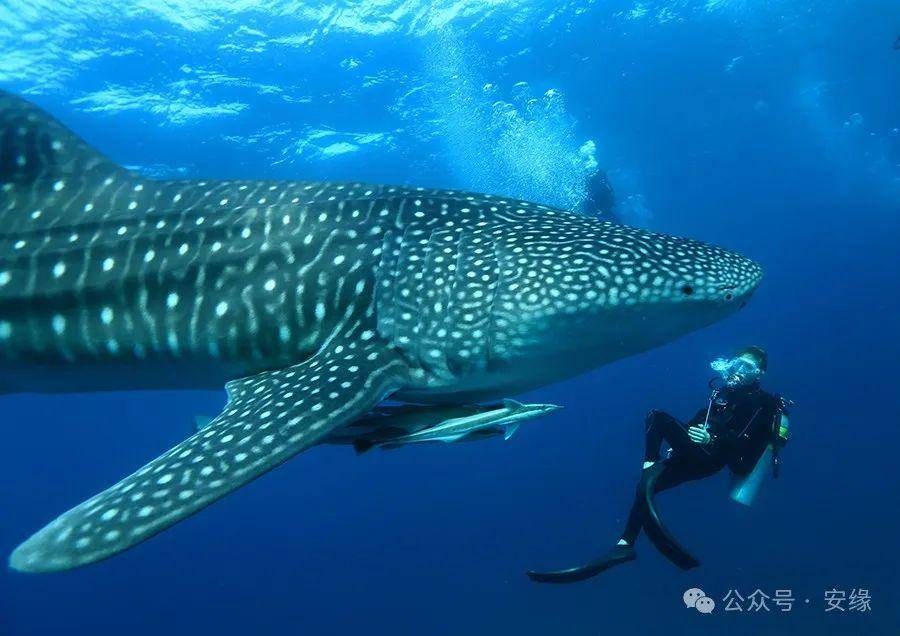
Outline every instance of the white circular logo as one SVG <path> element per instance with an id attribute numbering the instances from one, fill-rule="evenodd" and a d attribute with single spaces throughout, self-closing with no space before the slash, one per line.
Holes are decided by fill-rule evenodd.
<path id="1" fill-rule="evenodd" d="M 683 596 L 683 600 L 687 608 L 694 608 L 698 599 L 706 596 L 705 592 L 698 588 L 691 588 L 684 592 Z"/>

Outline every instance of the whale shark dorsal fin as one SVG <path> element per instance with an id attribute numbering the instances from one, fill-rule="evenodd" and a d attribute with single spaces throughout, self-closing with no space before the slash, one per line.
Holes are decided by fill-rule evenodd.
<path id="1" fill-rule="evenodd" d="M 51 115 L 34 104 L 5 91 L 0 90 L 0 175 L 0 182 L 30 183 L 42 180 L 51 180 L 98 170 L 128 172 L 101 154 Z"/>
<path id="2" fill-rule="evenodd" d="M 516 400 L 509 398 L 504 398 L 502 402 L 503 407 L 512 410 L 517 410 L 522 408 L 523 404 Z"/>
<path id="3" fill-rule="evenodd" d="M 505 429 L 504 434 L 504 440 L 509 440 L 515 434 L 519 427 L 519 423 L 509 424 Z"/>
<path id="4" fill-rule="evenodd" d="M 223 411 L 207 426 L 110 488 L 66 512 L 19 546 L 10 557 L 10 566 L 20 571 L 41 572 L 64 570 L 102 560 L 142 542 L 233 491 L 321 440 L 331 431 L 359 417 L 404 383 L 407 369 L 401 358 L 382 344 L 374 341 L 368 346 L 351 349 L 345 345 L 349 340 L 338 340 L 303 363 L 227 383 L 229 399 Z M 327 393 L 313 394 L 312 379 L 320 368 L 333 368 L 335 380 Z"/>
<path id="5" fill-rule="evenodd" d="M 80 188 L 100 187 L 108 180 L 108 185 L 125 181 L 137 183 L 141 181 L 140 177 L 115 164 L 38 106 L 5 91 L 0 91 L 0 183 L 1 197 L 12 205 L 0 206 L 0 233 L 5 234 L 24 230 L 33 231 L 81 220 L 83 209 L 58 204 Z"/>

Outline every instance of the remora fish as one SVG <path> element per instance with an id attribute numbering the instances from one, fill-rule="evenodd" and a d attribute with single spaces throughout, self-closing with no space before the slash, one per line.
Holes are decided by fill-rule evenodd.
<path id="1" fill-rule="evenodd" d="M 357 438 L 354 442 L 354 447 L 360 454 L 375 446 L 385 449 L 420 443 L 448 443 L 474 440 L 503 434 L 505 440 L 510 439 L 523 421 L 542 416 L 560 408 L 552 404 L 524 404 L 511 399 L 504 399 L 501 405 L 480 409 L 476 412 L 449 418 L 437 424 L 413 432 L 391 436 L 371 436 Z"/>
<path id="2" fill-rule="evenodd" d="M 227 405 L 208 425 L 121 481 L 55 519 L 13 551 L 9 565 L 24 572 L 62 570 L 101 560 L 139 543 L 215 501 L 358 419 L 386 398 L 419 403 L 468 404 L 523 392 L 651 348 L 722 319 L 742 307 L 761 280 L 761 268 L 743 256 L 699 242 L 635 229 L 505 197 L 446 190 L 343 183 L 249 181 L 155 181 L 116 166 L 32 103 L 0 92 L 0 390 L 5 393 L 227 387 Z"/>

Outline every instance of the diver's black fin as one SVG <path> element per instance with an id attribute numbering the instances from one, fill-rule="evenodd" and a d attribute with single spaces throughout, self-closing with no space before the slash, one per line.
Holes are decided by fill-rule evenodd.
<path id="1" fill-rule="evenodd" d="M 617 545 L 613 549 L 603 556 L 583 565 L 563 570 L 543 572 L 529 571 L 525 574 L 534 582 L 563 584 L 583 581 L 593 577 L 617 565 L 634 560 L 636 555 L 632 545 Z"/>
<path id="2" fill-rule="evenodd" d="M 639 487 L 642 494 L 642 498 L 644 517 L 643 529 L 648 538 L 662 555 L 683 570 L 693 569 L 699 566 L 700 562 L 678 543 L 664 525 L 655 507 L 654 500 L 654 491 L 655 483 L 665 467 L 664 462 L 659 462 L 644 470 Z"/>

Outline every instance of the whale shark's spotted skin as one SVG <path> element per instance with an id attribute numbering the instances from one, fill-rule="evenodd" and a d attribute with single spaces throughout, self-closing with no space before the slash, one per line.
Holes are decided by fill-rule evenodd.
<path id="1" fill-rule="evenodd" d="M 235 489 L 366 413 L 387 395 L 420 402 L 464 403 L 532 388 L 662 343 L 735 312 L 760 282 L 760 268 L 743 257 L 706 244 L 602 222 L 532 203 L 457 191 L 346 183 L 235 181 L 153 181 L 124 170 L 94 151 L 59 123 L 26 101 L 0 92 L 0 392 L 227 387 L 229 399 L 224 411 L 201 431 L 119 483 L 61 516 L 18 548 L 11 558 L 12 567 L 33 571 L 65 569 L 102 559 L 136 544 Z"/>

